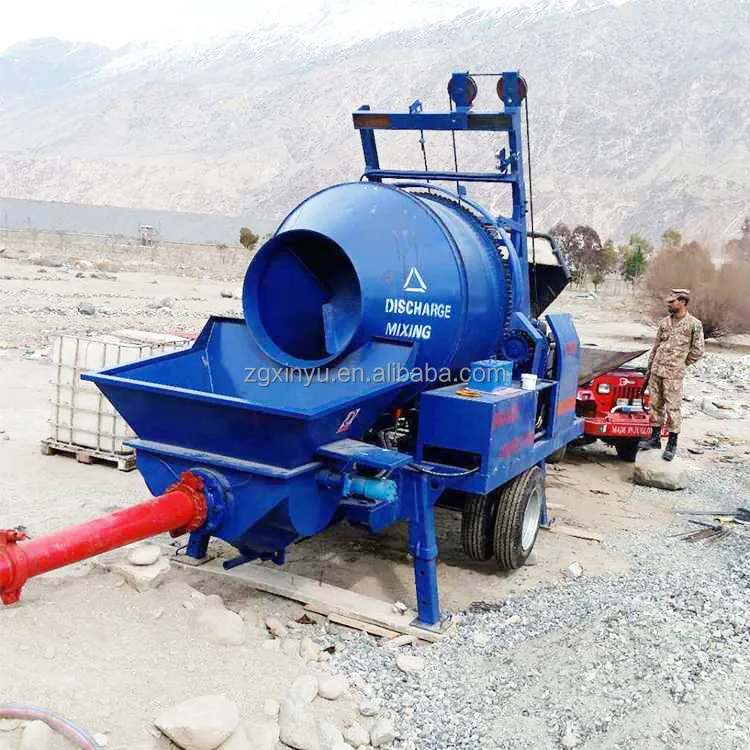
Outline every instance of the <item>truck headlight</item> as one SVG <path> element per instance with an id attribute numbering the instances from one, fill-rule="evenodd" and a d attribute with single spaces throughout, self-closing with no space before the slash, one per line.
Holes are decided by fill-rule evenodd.
<path id="1" fill-rule="evenodd" d="M 597 386 L 597 393 L 601 395 L 605 395 L 611 393 L 611 386 L 607 383 L 602 383 Z"/>

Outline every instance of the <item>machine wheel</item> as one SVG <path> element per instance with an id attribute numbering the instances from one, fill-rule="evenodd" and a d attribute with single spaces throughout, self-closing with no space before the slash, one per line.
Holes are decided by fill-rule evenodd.
<path id="1" fill-rule="evenodd" d="M 625 439 L 616 441 L 615 447 L 618 457 L 623 461 L 632 463 L 635 462 L 638 451 L 639 439 Z"/>
<path id="2" fill-rule="evenodd" d="M 495 515 L 498 505 L 498 498 L 496 493 L 491 493 L 486 495 L 480 494 L 469 495 L 466 499 L 462 514 L 461 534 L 463 550 L 470 559 L 478 561 L 487 561 L 493 556 L 493 546 L 492 537 Z"/>
<path id="3" fill-rule="evenodd" d="M 567 450 L 567 443 L 560 448 L 555 451 L 551 454 L 545 459 L 546 463 L 552 464 L 556 464 L 562 462 L 566 456 Z"/>
<path id="4" fill-rule="evenodd" d="M 493 541 L 495 558 L 499 569 L 508 570 L 520 568 L 529 556 L 533 547 L 538 533 L 544 498 L 544 479 L 539 467 L 535 466 L 505 485 L 501 491 L 494 528 Z"/>

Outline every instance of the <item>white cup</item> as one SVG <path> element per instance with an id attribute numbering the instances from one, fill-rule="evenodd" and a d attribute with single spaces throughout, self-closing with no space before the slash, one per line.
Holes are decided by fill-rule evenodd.
<path id="1" fill-rule="evenodd" d="M 536 390 L 537 382 L 537 374 L 521 374 L 521 385 L 522 389 L 531 391 Z"/>

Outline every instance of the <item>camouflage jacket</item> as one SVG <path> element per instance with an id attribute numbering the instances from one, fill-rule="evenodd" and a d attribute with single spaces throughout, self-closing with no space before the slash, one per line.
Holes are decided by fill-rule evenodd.
<path id="1" fill-rule="evenodd" d="M 688 312 L 682 319 L 678 320 L 668 316 L 661 320 L 658 327 L 656 339 L 650 355 L 648 369 L 651 374 L 668 379 L 680 379 L 684 377 L 686 366 L 690 366 L 701 358 L 704 353 L 704 335 L 702 322 Z"/>

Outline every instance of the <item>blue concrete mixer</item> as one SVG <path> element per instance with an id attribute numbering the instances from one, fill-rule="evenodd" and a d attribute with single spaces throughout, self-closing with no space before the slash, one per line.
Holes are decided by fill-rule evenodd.
<path id="1" fill-rule="evenodd" d="M 360 180 L 324 188 L 298 205 L 254 256 L 243 283 L 244 319 L 211 317 L 191 349 L 88 374 L 136 432 L 137 466 L 153 494 L 165 493 L 185 472 L 200 480 L 208 509 L 189 536 L 188 554 L 202 559 L 213 535 L 238 549 L 234 565 L 257 559 L 283 563 L 286 548 L 343 520 L 379 531 L 401 519 L 409 523 L 409 547 L 414 559 L 419 625 L 430 628 L 441 627 L 436 574 L 437 548 L 432 511 L 440 502 L 463 510 L 462 533 L 465 554 L 476 561 L 494 558 L 501 569 L 519 568 L 528 557 L 545 517 L 545 460 L 583 432 L 574 410 L 581 348 L 571 318 L 563 314 L 539 316 L 569 281 L 569 272 L 552 244 L 528 231 L 521 119 L 527 84 L 516 72 L 506 72 L 497 81 L 500 111 L 474 111 L 478 77 L 458 72 L 449 80 L 450 112 L 426 113 L 418 100 L 404 113 L 375 112 L 364 106 L 352 115 L 364 150 L 365 170 Z M 375 133 L 386 129 L 424 132 L 494 132 L 505 143 L 489 172 L 386 170 L 380 166 Z M 468 197 L 466 186 L 475 183 L 511 188 L 512 215 L 495 217 Z"/>

